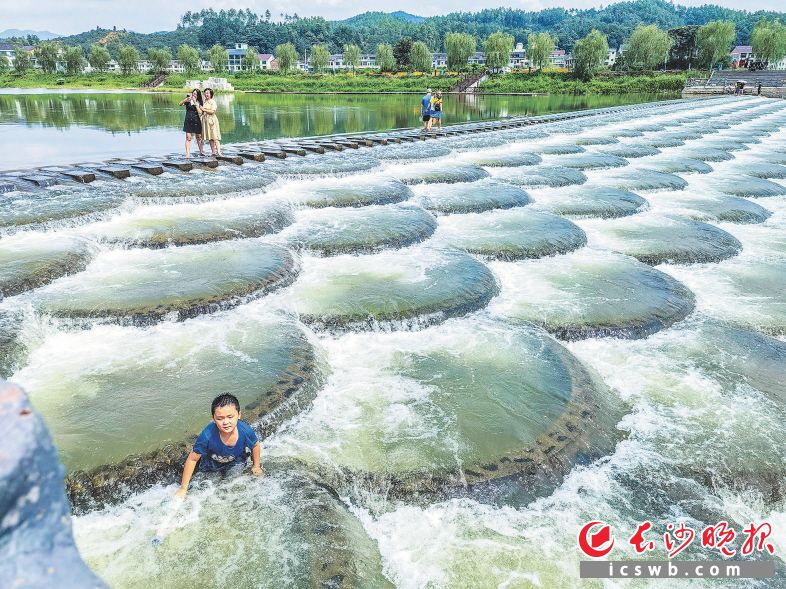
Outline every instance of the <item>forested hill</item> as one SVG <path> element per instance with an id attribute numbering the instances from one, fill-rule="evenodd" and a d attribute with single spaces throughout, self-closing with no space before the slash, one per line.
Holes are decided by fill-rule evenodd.
<path id="1" fill-rule="evenodd" d="M 168 46 L 174 51 L 182 42 L 205 49 L 215 44 L 229 45 L 236 42 L 246 42 L 264 52 L 272 52 L 276 45 L 292 41 L 300 52 L 318 43 L 326 43 L 331 51 L 338 52 L 347 43 L 357 44 L 365 51 L 373 51 L 378 43 L 394 43 L 404 35 L 415 41 L 423 41 L 433 50 L 442 49 L 446 32 L 469 32 L 482 41 L 490 34 L 499 30 L 512 34 L 518 42 L 525 42 L 529 32 L 547 31 L 557 36 L 559 47 L 571 49 L 576 41 L 595 27 L 606 34 L 612 47 L 620 45 L 638 24 L 655 24 L 664 29 L 688 25 L 700 25 L 717 19 L 732 20 L 736 25 L 738 43 L 747 43 L 753 26 L 761 18 L 779 18 L 786 22 L 786 13 L 734 10 L 712 5 L 685 7 L 660 0 L 635 0 L 613 4 L 604 8 L 583 10 L 555 8 L 532 12 L 506 8 L 488 9 L 473 13 L 454 13 L 443 16 L 424 18 L 401 12 L 395 13 L 369 12 L 341 21 L 328 21 L 320 17 L 307 18 L 285 14 L 273 16 L 269 11 L 258 15 L 247 10 L 205 10 L 195 13 L 185 13 L 176 31 L 148 34 L 124 33 L 110 35 L 106 45 L 114 55 L 116 43 L 131 43 L 144 52 L 151 47 Z M 90 44 L 107 39 L 108 31 L 99 29 L 61 39 L 66 44 L 78 44 L 88 48 Z"/>

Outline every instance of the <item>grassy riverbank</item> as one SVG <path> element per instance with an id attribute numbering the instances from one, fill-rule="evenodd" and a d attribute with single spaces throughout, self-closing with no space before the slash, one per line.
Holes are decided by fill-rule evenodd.
<path id="1" fill-rule="evenodd" d="M 0 88 L 21 88 L 84 89 L 103 90 L 114 89 L 118 90 L 135 89 L 144 89 L 144 85 L 151 80 L 152 75 L 139 73 L 124 75 L 113 73 L 96 73 L 73 75 L 68 75 L 61 73 L 46 74 L 38 70 L 30 70 L 20 75 L 12 71 L 0 72 Z M 182 91 L 187 77 L 181 74 L 170 74 L 166 80 L 165 86 L 156 88 L 157 91 Z"/>
<path id="2" fill-rule="evenodd" d="M 275 93 L 420 93 L 429 87 L 445 91 L 455 86 L 462 77 L 458 75 L 437 76 L 414 74 L 383 74 L 367 72 L 331 74 L 314 74 L 294 73 L 290 74 L 241 72 L 227 77 L 236 90 Z M 560 95 L 671 94 L 680 93 L 684 84 L 687 73 L 659 73 L 635 75 L 617 75 L 607 72 L 601 73 L 589 82 L 577 81 L 570 72 L 548 72 L 544 73 L 515 73 L 495 75 L 481 84 L 481 92 L 506 94 L 529 93 Z M 123 75 L 112 73 L 99 74 L 95 73 L 70 76 L 61 73 L 49 74 L 31 70 L 22 75 L 11 72 L 0 73 L 0 88 L 131 89 L 142 89 L 151 78 L 148 74 Z M 154 90 L 160 91 L 182 91 L 188 77 L 184 74 L 169 74 L 163 86 Z"/>
<path id="3" fill-rule="evenodd" d="M 400 75 L 394 74 L 390 75 L 366 72 L 354 74 L 349 73 L 331 74 L 308 74 L 298 73 L 285 75 L 277 73 L 261 74 L 251 74 L 244 72 L 239 75 L 233 76 L 231 82 L 237 90 L 251 91 L 304 93 L 323 92 L 350 93 L 411 92 L 420 93 L 429 88 L 447 91 L 458 83 L 460 76 L 438 76 L 411 74 Z"/>
<path id="4" fill-rule="evenodd" d="M 655 94 L 660 93 L 671 94 L 680 92 L 684 85 L 687 73 L 683 72 L 677 73 L 658 73 L 635 75 L 618 75 L 607 72 L 602 72 L 588 82 L 575 79 L 571 72 L 547 72 L 545 73 L 516 73 L 496 75 L 481 84 L 480 88 L 483 93 L 534 93 L 583 95 L 598 94 L 603 95 L 640 93 Z"/>

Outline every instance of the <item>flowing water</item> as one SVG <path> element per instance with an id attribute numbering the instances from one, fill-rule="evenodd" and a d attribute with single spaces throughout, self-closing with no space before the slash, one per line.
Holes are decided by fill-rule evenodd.
<path id="1" fill-rule="evenodd" d="M 622 536 L 647 519 L 659 530 L 681 519 L 696 530 L 725 519 L 738 530 L 750 521 L 769 521 L 775 527 L 776 579 L 756 581 L 683 581 L 681 587 L 784 587 L 786 538 L 786 179 L 786 106 L 782 101 L 731 98 L 663 104 L 516 129 L 282 160 L 200 172 L 17 191 L 0 196 L 0 375 L 24 385 L 49 426 L 69 475 L 77 545 L 88 564 L 113 587 L 579 588 L 628 586 L 580 579 L 576 533 L 587 520 L 605 520 Z M 240 397 L 244 415 L 263 435 L 264 478 L 221 479 L 198 475 L 185 502 L 173 499 L 185 450 L 208 419 L 210 398 L 227 389 Z M 694 544 L 685 554 L 693 560 L 718 556 Z M 636 558 L 632 548 L 621 540 L 613 557 Z M 658 588 L 668 582 L 639 580 L 629 586 Z"/>

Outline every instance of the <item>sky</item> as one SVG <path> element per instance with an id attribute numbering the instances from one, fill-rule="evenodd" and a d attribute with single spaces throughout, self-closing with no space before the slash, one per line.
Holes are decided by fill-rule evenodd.
<path id="1" fill-rule="evenodd" d="M 387 0 L 367 0 L 361 3 L 356 0 L 227 0 L 167 0 L 135 0 L 131 3 L 111 0 L 37 0 L 32 11 L 30 3 L 11 0 L 0 0 L 0 30 L 15 28 L 49 32 L 65 35 L 79 33 L 96 27 L 126 29 L 144 33 L 174 29 L 181 15 L 189 10 L 193 12 L 212 7 L 216 10 L 234 8 L 248 8 L 261 15 L 267 8 L 276 16 L 282 12 L 303 16 L 322 16 L 330 20 L 346 18 L 365 11 L 391 11 L 400 10 L 422 16 L 430 16 L 459 11 L 475 11 L 503 6 L 525 10 L 539 10 L 552 7 L 587 8 L 611 3 L 594 0 L 433 0 L 427 3 L 420 0 L 397 0 L 394 4 Z M 718 4 L 732 8 L 744 8 L 750 10 L 783 10 L 783 0 L 755 0 L 741 4 L 735 0 L 679 0 L 684 5 Z"/>

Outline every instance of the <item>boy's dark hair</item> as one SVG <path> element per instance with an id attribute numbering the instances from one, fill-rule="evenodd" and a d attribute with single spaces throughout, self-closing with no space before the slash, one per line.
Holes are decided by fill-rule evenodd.
<path id="1" fill-rule="evenodd" d="M 213 400 L 211 406 L 211 415 L 213 415 L 217 408 L 234 405 L 239 414 L 240 410 L 240 404 L 238 399 L 233 395 L 229 393 L 222 393 Z"/>

